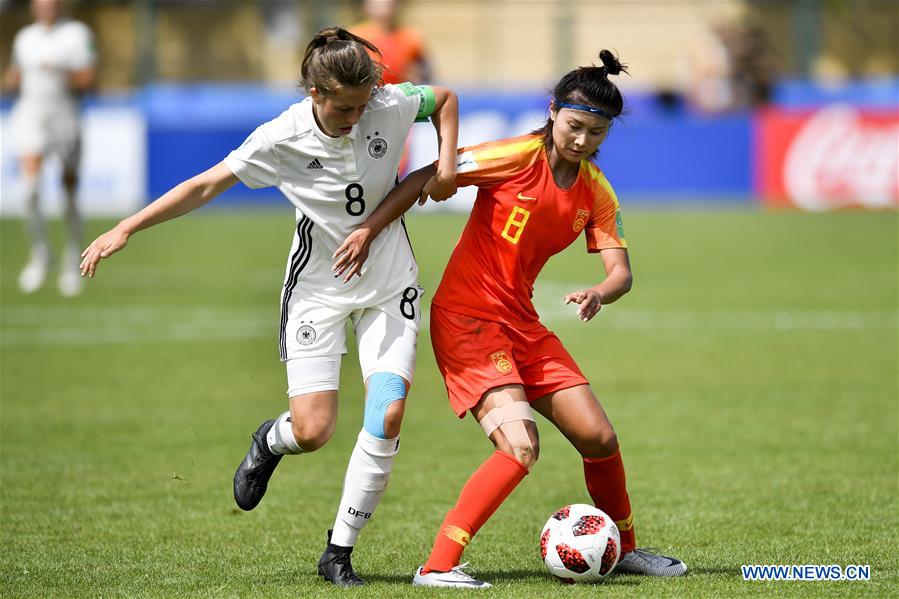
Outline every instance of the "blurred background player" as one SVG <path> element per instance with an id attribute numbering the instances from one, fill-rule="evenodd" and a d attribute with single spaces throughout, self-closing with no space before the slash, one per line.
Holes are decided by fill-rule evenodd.
<path id="1" fill-rule="evenodd" d="M 76 204 L 76 194 L 81 145 L 80 120 L 80 95 L 94 87 L 96 80 L 96 56 L 92 33 L 85 24 L 64 17 L 62 0 L 32 0 L 31 6 L 35 22 L 19 31 L 13 41 L 12 62 L 5 74 L 4 85 L 10 91 L 18 90 L 19 95 L 11 116 L 13 142 L 21 173 L 21 186 L 26 214 L 27 230 L 31 245 L 30 260 L 20 274 L 18 282 L 23 293 L 34 293 L 44 284 L 52 263 L 46 223 L 40 205 L 40 176 L 45 160 L 53 154 L 62 162 L 62 186 L 67 236 L 59 269 L 58 287 L 63 296 L 75 296 L 81 291 L 82 283 L 79 271 L 79 253 L 83 243 L 81 219 Z"/>
<path id="2" fill-rule="evenodd" d="M 328 545 L 318 564 L 319 575 L 339 586 L 365 584 L 354 572 L 349 558 L 361 529 L 368 523 L 385 490 L 398 449 L 404 401 L 413 378 L 421 300 L 417 266 L 402 222 L 395 222 L 382 239 L 373 262 L 360 280 L 343 285 L 331 270 L 334 249 L 376 207 L 394 185 L 403 145 L 414 120 L 431 117 L 440 141 L 440 170 L 416 191 L 443 200 L 454 193 L 458 106 L 451 90 L 406 84 L 380 86 L 380 67 L 366 51 L 376 52 L 374 45 L 336 26 L 320 31 L 308 45 L 301 66 L 301 80 L 309 96 L 274 119 L 260 126 L 218 165 L 182 183 L 93 242 L 83 253 L 82 273 L 92 276 L 99 261 L 124 247 L 132 234 L 198 208 L 240 181 L 252 188 L 277 187 L 296 207 L 296 226 L 281 294 L 280 352 L 287 369 L 289 410 L 261 424 L 252 437 L 250 449 L 234 475 L 234 497 L 241 510 L 253 510 L 265 494 L 269 480 L 283 455 L 313 452 L 325 445 L 335 430 L 341 360 L 346 351 L 345 326 L 351 323 L 357 336 L 359 359 L 366 387 L 364 421 L 346 471 L 343 494 L 333 529 L 328 531 Z"/>
<path id="3" fill-rule="evenodd" d="M 385 83 L 396 83 L 408 81 L 420 84 L 430 83 L 432 75 L 430 65 L 425 52 L 423 37 L 417 29 L 400 24 L 399 9 L 399 0 L 365 0 L 362 5 L 367 19 L 351 28 L 352 32 L 372 42 L 380 51 L 380 59 L 384 68 L 382 76 Z M 407 141 L 399 169 L 400 177 L 405 176 L 409 167 L 409 141 Z"/>
<path id="4" fill-rule="evenodd" d="M 578 304 L 577 316 L 585 323 L 632 288 L 632 276 L 617 196 L 603 173 L 591 162 L 623 108 L 623 97 L 607 76 L 620 74 L 623 67 L 610 51 L 600 52 L 603 66 L 578 68 L 565 75 L 554 88 L 549 118 L 543 128 L 529 135 L 460 149 L 457 184 L 479 186 L 477 200 L 432 302 L 430 326 L 434 353 L 454 410 L 461 419 L 469 410 L 497 449 L 466 482 L 454 508 L 447 513 L 427 562 L 416 573 L 412 583 L 421 586 L 483 588 L 491 585 L 470 576 L 459 566 L 463 551 L 471 539 L 522 480 L 539 457 L 539 439 L 532 408 L 552 422 L 580 453 L 587 489 L 596 506 L 611 516 L 620 530 L 622 547 L 617 572 L 658 576 L 683 576 L 688 568 L 679 560 L 637 548 L 624 468 L 615 431 L 584 375 L 556 335 L 542 324 L 531 300 L 535 279 L 550 257 L 568 247 L 583 231 L 589 252 L 599 252 L 607 276 L 599 285 L 567 294 L 563 302 Z M 368 255 L 368 245 L 383 227 L 415 203 L 416 187 L 435 173 L 433 165 L 416 171 L 394 190 L 372 217 L 338 248 L 337 272 L 353 277 Z"/>
<path id="5" fill-rule="evenodd" d="M 399 21 L 399 0 L 365 0 L 363 4 L 366 20 L 350 28 L 352 32 L 370 41 L 379 49 L 384 67 L 383 76 L 384 83 L 397 83 L 407 81 L 418 83 L 428 83 L 431 79 L 431 73 L 424 46 L 423 36 L 413 27 L 401 25 Z"/>

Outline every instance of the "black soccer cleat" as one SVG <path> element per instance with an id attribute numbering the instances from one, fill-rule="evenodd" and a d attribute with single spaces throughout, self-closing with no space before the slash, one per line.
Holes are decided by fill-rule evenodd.
<path id="1" fill-rule="evenodd" d="M 318 573 L 326 580 L 337 586 L 344 587 L 359 586 L 367 583 L 358 577 L 353 569 L 350 558 L 353 547 L 336 546 L 330 543 L 332 530 L 328 530 L 328 544 L 318 563 Z"/>
<path id="2" fill-rule="evenodd" d="M 274 424 L 274 420 L 264 421 L 252 436 L 253 441 L 245 457 L 236 470 L 233 481 L 234 498 L 238 506 L 245 511 L 250 511 L 258 505 L 266 491 L 268 482 L 276 467 L 283 456 L 272 453 L 267 444 L 266 435 Z"/>

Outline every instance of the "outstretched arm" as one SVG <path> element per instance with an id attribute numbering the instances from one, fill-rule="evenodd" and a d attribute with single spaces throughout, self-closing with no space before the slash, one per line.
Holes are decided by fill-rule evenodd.
<path id="1" fill-rule="evenodd" d="M 3 91 L 11 93 L 18 93 L 21 81 L 21 71 L 15 66 L 9 66 L 4 73 L 3 77 L 2 86 Z"/>
<path id="2" fill-rule="evenodd" d="M 82 276 L 94 276 L 99 261 L 110 256 L 125 247 L 130 236 L 137 232 L 157 224 L 185 214 L 207 203 L 239 181 L 239 180 L 222 161 L 208 170 L 181 183 L 135 214 L 123 220 L 115 227 L 94 240 L 82 253 L 81 272 Z"/>
<path id="3" fill-rule="evenodd" d="M 432 164 L 411 173 L 398 185 L 392 190 L 360 227 L 351 233 L 333 255 L 335 262 L 332 269 L 336 277 L 345 273 L 344 282 L 348 281 L 355 275 L 359 274 L 368 256 L 370 244 L 384 228 L 403 214 L 418 200 L 425 197 L 424 185 L 434 179 L 438 169 Z"/>
<path id="4" fill-rule="evenodd" d="M 585 322 L 591 320 L 600 310 L 602 305 L 614 302 L 630 290 L 632 286 L 633 280 L 627 249 L 622 248 L 603 249 L 600 253 L 606 273 L 606 278 L 596 286 L 566 295 L 564 299 L 566 304 L 575 303 L 579 305 L 577 313 L 579 318 Z"/>
<path id="5" fill-rule="evenodd" d="M 437 133 L 439 157 L 437 169 L 433 176 L 425 182 L 420 202 L 423 205 L 430 196 L 437 201 L 443 201 L 455 194 L 457 188 L 455 180 L 456 172 L 458 129 L 458 100 L 456 94 L 449 89 L 437 86 L 431 86 L 435 96 L 435 109 L 431 119 Z"/>
<path id="6" fill-rule="evenodd" d="M 70 88 L 77 93 L 83 93 L 91 91 L 97 86 L 97 70 L 94 66 L 85 68 L 69 71 L 68 78 Z"/>

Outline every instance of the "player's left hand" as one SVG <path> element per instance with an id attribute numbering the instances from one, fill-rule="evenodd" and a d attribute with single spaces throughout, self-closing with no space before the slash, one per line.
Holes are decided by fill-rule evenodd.
<path id="1" fill-rule="evenodd" d="M 81 254 L 82 260 L 79 266 L 82 277 L 94 277 L 99 263 L 102 259 L 106 259 L 126 246 L 130 235 L 126 230 L 122 230 L 121 224 L 108 231 L 93 241 Z"/>
<path id="2" fill-rule="evenodd" d="M 578 304 L 577 316 L 583 321 L 586 322 L 592 319 L 600 310 L 602 306 L 602 298 L 599 292 L 593 289 L 587 289 L 567 294 L 564 298 L 565 304 L 573 303 Z"/>
<path id="3" fill-rule="evenodd" d="M 426 203 L 429 197 L 435 201 L 443 201 L 451 197 L 456 193 L 457 187 L 454 177 L 450 178 L 442 178 L 436 174 L 427 181 L 423 187 L 419 197 L 418 204 L 423 205 Z"/>
<path id="4" fill-rule="evenodd" d="M 332 269 L 336 278 L 345 273 L 343 281 L 347 282 L 355 275 L 361 276 L 361 270 L 368 256 L 370 245 L 372 240 L 369 229 L 361 228 L 351 232 L 332 256 L 335 260 Z"/>

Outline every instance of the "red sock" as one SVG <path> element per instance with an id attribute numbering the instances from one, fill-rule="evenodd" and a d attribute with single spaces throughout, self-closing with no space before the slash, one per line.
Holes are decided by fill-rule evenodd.
<path id="1" fill-rule="evenodd" d="M 497 450 L 473 473 L 462 489 L 455 507 L 448 512 L 442 524 L 431 553 L 423 569 L 424 574 L 431 571 L 446 572 L 459 564 L 463 551 L 471 539 L 520 482 L 529 471 L 515 458 Z"/>
<path id="2" fill-rule="evenodd" d="M 614 519 L 621 535 L 621 554 L 631 551 L 636 547 L 632 513 L 626 487 L 626 479 L 620 451 L 616 451 L 614 455 L 604 458 L 583 458 L 584 470 L 587 489 L 596 506 L 605 512 Z"/>

